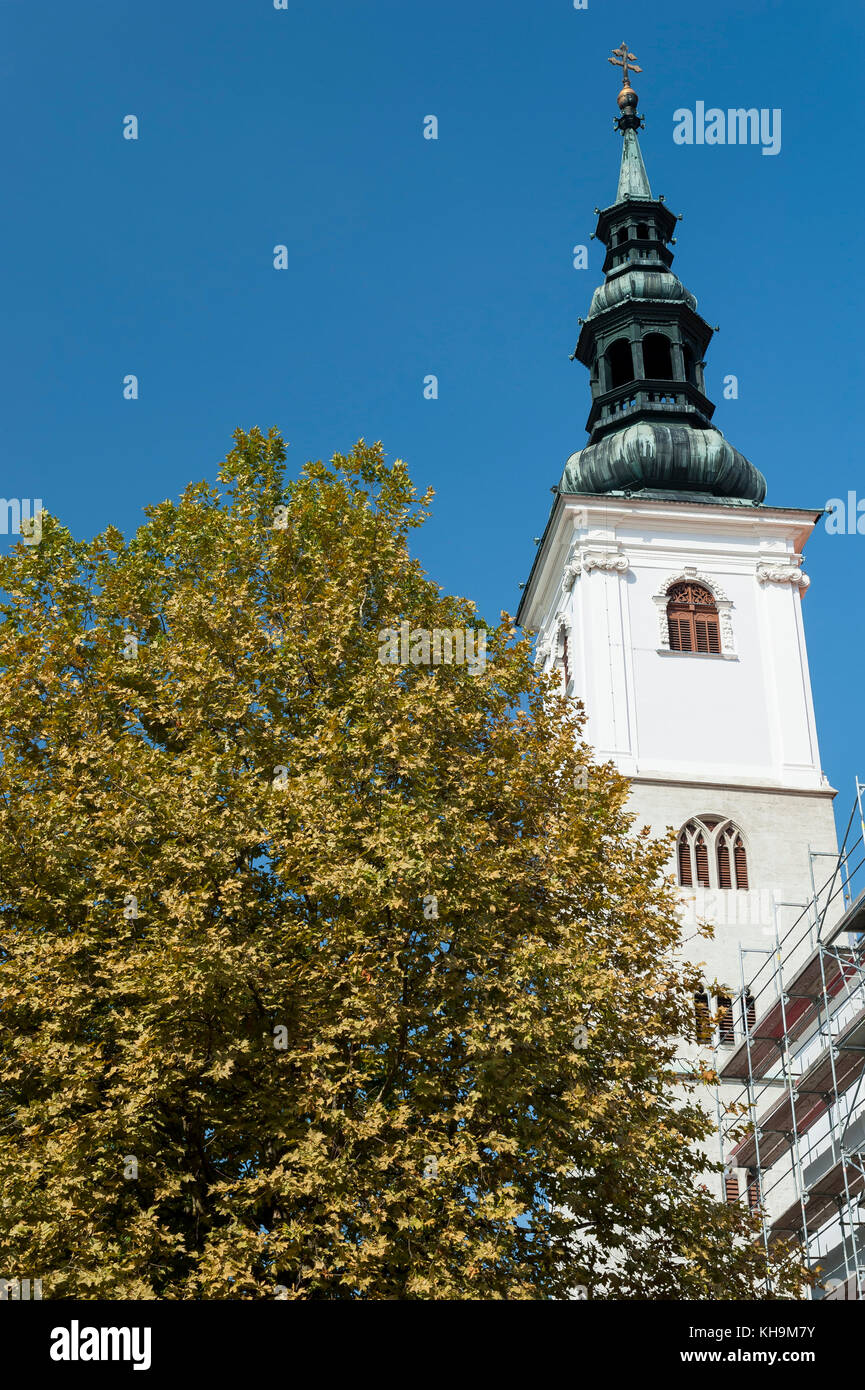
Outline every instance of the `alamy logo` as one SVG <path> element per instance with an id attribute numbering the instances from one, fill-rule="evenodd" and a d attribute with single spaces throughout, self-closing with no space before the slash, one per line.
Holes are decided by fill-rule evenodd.
<path id="1" fill-rule="evenodd" d="M 728 889 L 711 889 L 700 886 L 683 894 L 679 906 L 679 916 L 684 925 L 692 926 L 703 920 L 709 920 L 716 925 L 745 926 L 759 927 L 764 930 L 774 927 L 778 895 L 774 889 L 755 889 L 732 892 Z"/>
<path id="2" fill-rule="evenodd" d="M 781 150 L 781 109 L 753 108 L 724 109 L 706 107 L 704 101 L 697 101 L 694 112 L 687 108 L 679 108 L 673 114 L 673 141 L 681 145 L 762 145 L 762 155 L 776 156 Z"/>
<path id="3" fill-rule="evenodd" d="M 31 545 L 37 544 L 41 541 L 42 531 L 42 499 L 14 498 L 10 499 L 0 498 L 0 535 L 22 534 L 24 544 Z"/>
<path id="4" fill-rule="evenodd" d="M 68 1327 L 54 1327 L 51 1333 L 50 1358 L 55 1361 L 132 1361 L 134 1370 L 149 1370 L 151 1363 L 151 1351 L 152 1331 L 150 1327 L 80 1327 L 79 1321 L 73 1319 Z"/>
<path id="5" fill-rule="evenodd" d="M 409 622 L 403 622 L 399 629 L 383 629 L 378 634 L 379 645 L 378 660 L 383 664 L 419 665 L 466 664 L 472 676 L 481 674 L 486 662 L 486 629 L 409 629 Z"/>
<path id="6" fill-rule="evenodd" d="M 840 498 L 831 498 L 826 501 L 824 522 L 827 533 L 831 535 L 846 534 L 850 535 L 865 534 L 865 499 L 858 500 L 855 491 L 848 491 L 846 502 Z"/>
<path id="7" fill-rule="evenodd" d="M 0 1301 L 17 1300 L 27 1301 L 31 1299 L 38 1301 L 42 1299 L 42 1278 L 36 1278 L 32 1280 L 32 1294 L 31 1290 L 31 1280 L 27 1278 L 22 1279 L 18 1278 L 10 1279 L 0 1278 Z"/>

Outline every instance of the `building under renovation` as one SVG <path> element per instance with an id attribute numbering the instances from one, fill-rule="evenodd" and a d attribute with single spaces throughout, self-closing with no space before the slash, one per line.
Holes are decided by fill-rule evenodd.
<path id="1" fill-rule="evenodd" d="M 831 788 L 821 768 L 802 613 L 809 580 L 803 570 L 803 550 L 822 509 L 766 504 L 765 476 L 715 428 L 703 370 L 714 330 L 698 311 L 697 300 L 671 269 L 680 219 L 651 187 L 637 136 L 643 122 L 630 78 L 635 59 L 624 44 L 612 59 L 624 69 L 616 124 L 623 140 L 616 198 L 597 212 L 596 239 L 603 249 L 603 281 L 595 290 L 573 356 L 591 376 L 587 442 L 566 461 L 518 613 L 519 623 L 538 634 L 537 658 L 587 710 L 587 735 L 599 762 L 611 761 L 631 780 L 631 807 L 654 834 L 676 831 L 674 863 L 686 922 L 693 922 L 693 959 L 704 962 L 705 990 L 695 1001 L 705 1045 L 714 1047 L 720 1077 L 716 1104 L 725 1172 L 718 1197 L 765 1209 L 765 1241 L 798 1236 L 825 1273 L 815 1296 L 861 1297 L 865 1291 L 865 1232 L 862 1228 L 865 1032 L 862 954 L 865 908 L 856 898 L 858 859 L 862 857 L 861 789 L 839 853 Z M 703 918 L 716 928 L 710 943 L 697 935 Z"/>

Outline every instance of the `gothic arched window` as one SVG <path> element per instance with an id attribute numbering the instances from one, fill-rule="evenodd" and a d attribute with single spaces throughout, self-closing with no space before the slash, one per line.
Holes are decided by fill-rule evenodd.
<path id="1" fill-rule="evenodd" d="M 741 834 L 732 823 L 728 823 L 717 832 L 717 852 L 718 886 L 723 889 L 727 888 L 748 889 L 747 857 Z"/>
<path id="2" fill-rule="evenodd" d="M 676 844 L 676 857 L 679 883 L 681 887 L 745 891 L 749 888 L 747 854 L 741 831 L 733 822 L 715 817 L 700 816 L 688 822 L 679 833 Z"/>
<path id="3" fill-rule="evenodd" d="M 633 362 L 630 342 L 626 339 L 618 339 L 611 345 L 606 354 L 608 366 L 609 388 L 613 389 L 633 381 Z"/>
<path id="4" fill-rule="evenodd" d="M 670 339 L 666 335 L 659 333 L 649 333 L 642 340 L 644 371 L 645 377 L 650 379 L 673 380 L 672 360 Z"/>
<path id="5" fill-rule="evenodd" d="M 690 582 L 682 582 L 673 585 L 668 592 L 667 613 L 670 647 L 672 651 L 692 652 L 717 655 L 721 653 L 720 625 L 718 611 L 712 594 L 704 586 Z"/>

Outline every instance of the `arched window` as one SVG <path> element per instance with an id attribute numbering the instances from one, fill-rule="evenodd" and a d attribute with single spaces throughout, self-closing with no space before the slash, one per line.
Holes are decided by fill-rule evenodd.
<path id="1" fill-rule="evenodd" d="M 633 381 L 633 364 L 631 346 L 627 339 L 618 339 L 611 345 L 606 354 L 608 366 L 608 376 L 610 390 Z"/>
<path id="2" fill-rule="evenodd" d="M 620 245 L 627 241 L 629 234 L 629 229 L 625 227 L 618 230 L 616 237 L 616 244 Z"/>
<path id="3" fill-rule="evenodd" d="M 735 890 L 745 891 L 749 888 L 747 857 L 744 841 L 740 830 L 733 822 L 716 817 L 702 816 L 689 821 L 679 832 L 676 843 L 676 856 L 679 885 L 688 888 L 698 886 L 708 889 Z"/>
<path id="4" fill-rule="evenodd" d="M 748 889 L 747 857 L 741 835 L 735 826 L 728 824 L 718 833 L 717 841 L 718 884 L 720 888 Z"/>
<path id="5" fill-rule="evenodd" d="M 682 582 L 674 585 L 668 592 L 667 615 L 671 650 L 716 655 L 721 653 L 720 625 L 718 612 L 713 596 L 705 587 L 691 582 Z"/>
<path id="6" fill-rule="evenodd" d="M 636 233 L 637 239 L 642 240 L 649 240 L 649 228 L 647 224 L 643 223 L 637 224 Z"/>
<path id="7" fill-rule="evenodd" d="M 673 380 L 673 371 L 670 339 L 665 335 L 658 333 L 648 333 L 642 341 L 645 378 L 669 380 Z"/>

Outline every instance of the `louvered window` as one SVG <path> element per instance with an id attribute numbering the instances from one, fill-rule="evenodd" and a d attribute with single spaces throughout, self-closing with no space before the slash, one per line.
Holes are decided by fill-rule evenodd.
<path id="1" fill-rule="evenodd" d="M 702 834 L 698 834 L 695 843 L 695 861 L 697 882 L 704 888 L 710 888 L 708 851 L 705 840 Z"/>
<path id="2" fill-rule="evenodd" d="M 680 833 L 677 844 L 677 854 L 680 886 L 693 887 L 693 881 L 691 863 L 691 852 L 686 829 Z"/>
<path id="3" fill-rule="evenodd" d="M 747 890 L 749 886 L 748 879 L 747 864 L 745 848 L 740 835 L 738 835 L 734 847 L 734 858 L 736 874 L 736 884 L 737 888 Z"/>
<path id="4" fill-rule="evenodd" d="M 736 1204 L 739 1200 L 739 1185 L 738 1176 L 734 1173 L 727 1172 L 725 1175 L 725 1193 L 727 1204 Z"/>
<path id="5" fill-rule="evenodd" d="M 756 1212 L 760 1205 L 760 1191 L 757 1171 L 752 1169 L 748 1173 L 747 1188 L 749 1210 Z"/>
<path id="6" fill-rule="evenodd" d="M 670 645 L 671 650 L 719 656 L 721 648 L 719 617 L 713 596 L 704 586 L 688 582 L 675 584 L 668 592 L 667 615 Z"/>
<path id="7" fill-rule="evenodd" d="M 720 843 L 718 847 L 718 874 L 719 888 L 728 889 L 732 886 L 730 858 L 729 849 L 726 843 Z"/>
<path id="8" fill-rule="evenodd" d="M 746 891 L 750 886 L 745 845 L 739 828 L 732 821 L 722 821 L 716 816 L 702 816 L 687 823 L 679 833 L 676 843 L 676 860 L 679 883 L 681 887 Z"/>
<path id="9" fill-rule="evenodd" d="M 717 850 L 718 886 L 723 889 L 734 888 L 746 891 L 749 887 L 746 852 L 741 834 L 735 825 L 727 822 L 718 833 L 716 838 Z"/>
<path id="10" fill-rule="evenodd" d="M 718 995 L 717 1000 L 719 1039 L 721 1045 L 733 1045 L 735 1041 L 734 1019 L 732 1001 L 728 995 Z"/>
<path id="11" fill-rule="evenodd" d="M 755 1002 L 750 992 L 746 992 L 741 1001 L 744 1026 L 748 1032 L 752 1032 L 756 1021 L 756 1007 Z"/>
<path id="12" fill-rule="evenodd" d="M 704 993 L 696 993 L 695 998 L 695 1006 L 697 1030 L 697 1039 L 700 1044 L 712 1045 L 713 1032 L 711 1010 L 708 995 Z"/>

